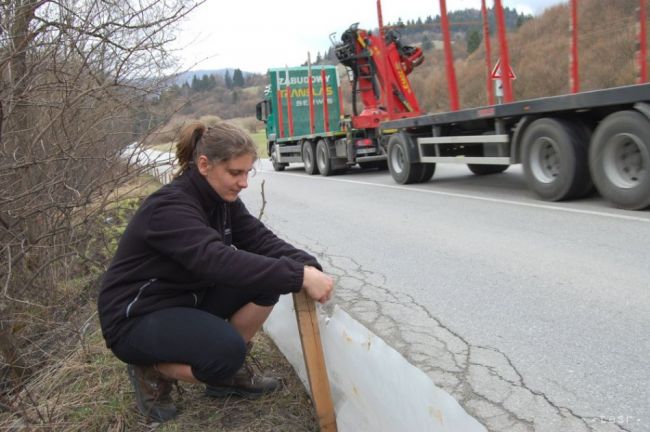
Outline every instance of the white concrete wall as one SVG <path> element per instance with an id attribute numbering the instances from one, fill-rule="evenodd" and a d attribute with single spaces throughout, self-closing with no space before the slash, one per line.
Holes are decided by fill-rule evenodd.
<path id="1" fill-rule="evenodd" d="M 459 432 L 486 431 L 484 427 L 466 413 L 453 397 L 434 385 L 426 374 L 410 364 L 405 358 L 340 308 L 336 307 L 330 316 L 319 306 L 320 332 L 336 414 L 339 432 L 379 431 L 404 431 Z M 291 296 L 283 296 L 267 321 L 264 328 L 296 370 L 307 388 L 308 384 L 293 304 Z"/>

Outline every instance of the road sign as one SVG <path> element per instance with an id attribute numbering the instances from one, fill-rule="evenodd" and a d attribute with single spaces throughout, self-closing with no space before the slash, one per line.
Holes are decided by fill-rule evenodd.
<path id="1" fill-rule="evenodd" d="M 503 78 L 503 73 L 501 65 L 501 61 L 499 57 L 490 75 L 490 78 L 494 80 Z M 509 64 L 508 66 L 508 75 L 511 80 L 515 80 L 516 76 Z"/>

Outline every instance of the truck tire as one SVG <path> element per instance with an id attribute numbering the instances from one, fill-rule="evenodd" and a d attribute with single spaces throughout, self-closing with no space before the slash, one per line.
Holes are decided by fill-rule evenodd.
<path id="1" fill-rule="evenodd" d="M 475 175 L 489 175 L 494 174 L 501 173 L 508 169 L 509 165 L 478 164 L 467 164 L 468 169 Z M 484 132 L 483 135 L 494 135 L 495 133 L 493 130 L 488 132 Z M 485 147 L 490 144 L 484 143 L 483 146 L 484 148 L 484 152 L 486 152 Z"/>
<path id="2" fill-rule="evenodd" d="M 640 210 L 650 206 L 650 121 L 643 115 L 635 111 L 622 111 L 611 114 L 602 121 L 596 129 L 593 136 L 589 152 L 589 164 L 596 188 L 603 197 L 618 207 L 634 210 Z"/>
<path id="3" fill-rule="evenodd" d="M 393 135 L 389 138 L 388 145 L 388 165 L 391 175 L 395 181 L 400 184 L 406 184 L 417 183 L 429 180 L 435 171 L 435 164 L 426 164 L 411 162 L 411 158 L 407 146 L 406 137 L 399 133 Z"/>
<path id="4" fill-rule="evenodd" d="M 271 153 L 270 157 L 271 161 L 274 171 L 284 171 L 286 164 L 280 163 L 276 160 L 278 160 L 278 151 L 277 144 L 273 144 L 271 149 Z"/>
<path id="5" fill-rule="evenodd" d="M 332 174 L 333 172 L 331 161 L 331 157 L 329 147 L 327 142 L 323 139 L 318 141 L 316 148 L 316 160 L 317 168 L 321 175 L 328 176 Z"/>
<path id="6" fill-rule="evenodd" d="M 433 176 L 435 172 L 436 164 L 434 163 L 422 163 L 422 172 L 420 178 L 418 182 L 421 183 L 428 182 Z"/>
<path id="7" fill-rule="evenodd" d="M 501 173 L 508 169 L 510 165 L 496 165 L 488 164 L 490 165 L 482 164 L 467 164 L 468 169 L 475 175 L 489 175 L 494 174 Z"/>
<path id="8" fill-rule="evenodd" d="M 523 146 L 522 157 L 523 170 L 528 186 L 543 199 L 549 201 L 559 201 L 583 196 L 588 191 L 591 184 L 588 167 L 587 146 L 585 135 L 581 128 L 573 125 L 564 120 L 552 118 L 541 118 L 533 122 L 526 130 L 522 139 Z"/>
<path id="9" fill-rule="evenodd" d="M 316 146 L 314 142 L 309 140 L 305 140 L 302 147 L 302 157 L 304 164 L 305 172 L 310 175 L 318 174 L 318 167 L 316 163 Z"/>

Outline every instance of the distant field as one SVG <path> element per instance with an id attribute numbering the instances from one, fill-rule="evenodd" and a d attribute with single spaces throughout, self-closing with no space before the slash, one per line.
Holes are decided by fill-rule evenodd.
<path id="1" fill-rule="evenodd" d="M 264 130 L 253 133 L 250 134 L 257 146 L 259 158 L 268 158 L 266 146 L 266 138 Z"/>

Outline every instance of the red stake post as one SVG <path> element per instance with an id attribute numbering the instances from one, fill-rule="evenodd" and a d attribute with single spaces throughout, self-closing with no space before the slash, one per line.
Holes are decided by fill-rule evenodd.
<path id="1" fill-rule="evenodd" d="M 329 132 L 329 118 L 328 105 L 327 92 L 326 73 L 325 69 L 321 69 L 322 90 L 323 102 L 323 112 L 324 120 L 323 118 L 324 130 L 325 132 Z"/>
<path id="2" fill-rule="evenodd" d="M 571 0 L 571 21 L 570 25 L 571 37 L 570 71 L 571 92 L 575 93 L 579 92 L 579 69 L 578 46 L 578 32 L 577 9 L 577 0 Z"/>
<path id="3" fill-rule="evenodd" d="M 495 0 L 494 3 L 499 40 L 500 44 L 500 48 L 501 70 L 503 71 L 501 79 L 502 79 L 504 94 L 504 103 L 512 102 L 513 96 L 511 78 L 507 72 L 510 70 L 510 63 L 506 35 L 506 31 L 504 15 L 501 0 Z"/>
<path id="4" fill-rule="evenodd" d="M 310 53 L 308 53 L 308 87 L 309 109 L 310 133 L 314 135 L 315 129 L 314 103 L 313 80 L 311 62 L 310 57 Z"/>
<path id="5" fill-rule="evenodd" d="M 387 85 L 390 74 L 390 62 L 385 44 L 385 35 L 383 23 L 383 18 L 382 14 L 381 1 L 377 0 L 377 12 L 378 16 L 379 40 L 380 45 L 379 50 L 382 54 L 383 58 L 383 70 L 379 72 L 385 77 L 384 81 Z M 390 93 L 392 90 L 388 88 L 382 88 L 382 92 L 381 97 L 383 104 L 389 115 L 394 112 L 392 102 L 392 98 Z"/>
<path id="6" fill-rule="evenodd" d="M 285 88 L 286 88 L 287 109 L 288 127 L 290 136 L 294 135 L 292 112 L 291 95 L 291 90 L 288 67 L 286 67 L 286 72 L 285 76 L 286 82 Z"/>
<path id="7" fill-rule="evenodd" d="M 639 73 L 637 81 L 639 83 L 643 83 L 647 82 L 647 25 L 646 21 L 647 17 L 647 5 L 646 0 L 640 0 L 639 5 L 639 28 L 638 59 L 638 67 Z"/>
<path id="8" fill-rule="evenodd" d="M 490 77 L 492 68 L 491 63 L 491 49 L 490 42 L 489 23 L 489 19 L 487 10 L 486 5 L 486 0 L 481 0 L 482 3 L 481 8 L 482 12 L 483 30 L 485 49 L 486 71 L 486 81 L 488 100 L 488 105 L 494 105 L 494 90 L 491 77 Z"/>
<path id="9" fill-rule="evenodd" d="M 278 113 L 277 115 L 279 131 L 278 130 L 279 136 L 281 139 L 284 135 L 283 114 L 282 102 L 283 98 L 282 97 L 282 91 L 278 87 L 277 94 Z M 277 81 L 279 82 L 279 78 Z"/>
<path id="10" fill-rule="evenodd" d="M 457 111 L 459 108 L 459 103 L 457 83 L 453 61 L 453 56 L 449 32 L 449 24 L 446 9 L 446 0 L 440 0 L 440 5 L 441 27 L 443 34 L 446 63 L 446 68 L 450 106 L 451 111 Z"/>

